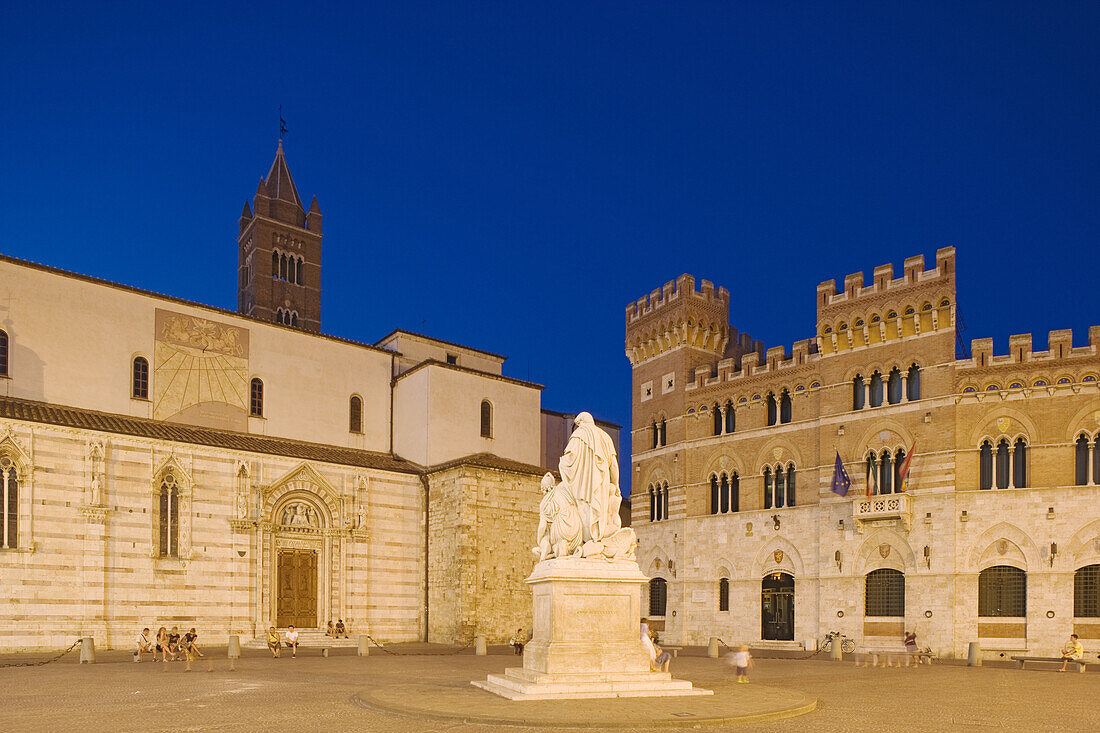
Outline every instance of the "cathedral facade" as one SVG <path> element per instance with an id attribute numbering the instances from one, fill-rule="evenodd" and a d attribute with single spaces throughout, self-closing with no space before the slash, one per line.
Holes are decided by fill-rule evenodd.
<path id="1" fill-rule="evenodd" d="M 498 354 L 397 329 L 373 344 L 324 335 L 321 326 L 321 211 L 315 197 L 307 210 L 300 199 L 280 145 L 273 164 L 239 219 L 238 312 L 232 312 L 0 255 L 0 582 L 8 591 L 0 616 L 0 650 L 66 647 L 76 636 L 92 636 L 101 647 L 129 646 L 141 627 L 198 626 L 206 639 L 260 635 L 269 625 L 320 628 L 338 619 L 380 641 L 468 642 L 477 633 L 499 641 L 530 622 L 530 595 L 524 581 L 535 561 L 529 550 L 537 520 L 543 444 L 540 385 L 505 376 Z"/>
<path id="2" fill-rule="evenodd" d="M 1100 326 L 1076 344 L 1070 331 L 1052 331 L 1040 350 L 1029 334 L 1011 336 L 1007 354 L 994 354 L 992 338 L 974 340 L 966 354 L 956 334 L 955 250 L 945 247 L 928 270 L 922 256 L 906 259 L 901 274 L 888 265 L 876 267 L 869 282 L 861 272 L 817 285 L 815 336 L 786 347 L 767 347 L 730 326 L 730 293 L 685 275 L 626 307 L 626 351 L 633 370 L 633 524 L 639 539 L 639 562 L 650 578 L 647 604 L 655 625 L 667 639 L 686 644 L 705 644 L 710 637 L 756 645 L 811 649 L 828 631 L 841 631 L 866 649 L 897 647 L 905 630 L 943 656 L 966 656 L 969 642 L 979 642 L 986 657 L 1022 651 L 1052 655 L 1073 632 L 1094 652 L 1100 647 Z"/>

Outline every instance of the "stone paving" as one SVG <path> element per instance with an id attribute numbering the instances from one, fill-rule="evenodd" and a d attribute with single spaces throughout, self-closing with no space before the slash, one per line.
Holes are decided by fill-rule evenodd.
<path id="1" fill-rule="evenodd" d="M 917 668 L 864 668 L 824 660 L 758 659 L 750 685 L 735 685 L 729 668 L 717 660 L 681 655 L 674 663 L 672 672 L 716 693 L 713 697 L 649 700 L 586 700 L 558 703 L 509 703 L 470 686 L 468 682 L 517 664 L 517 658 L 494 648 L 489 656 L 451 655 L 388 656 L 373 650 L 369 658 L 357 658 L 352 650 L 336 650 L 326 659 L 315 649 L 305 650 L 296 658 L 272 659 L 251 651 L 230 672 L 223 648 L 207 650 L 215 671 L 206 672 L 206 659 L 193 663 L 194 671 L 186 674 L 183 662 L 134 664 L 124 652 L 99 653 L 96 665 L 78 665 L 75 652 L 59 662 L 39 667 L 2 667 L 18 659 L 0 657 L 0 730 L 41 731 L 136 731 L 165 730 L 214 731 L 296 730 L 478 733 L 567 730 L 569 725 L 588 718 L 621 731 L 669 730 L 668 726 L 708 726 L 707 719 L 789 709 L 799 701 L 816 700 L 816 709 L 793 718 L 736 724 L 710 722 L 709 728 L 757 731 L 927 731 L 1008 730 L 1051 731 L 1100 729 L 1100 671 L 1058 674 L 1055 666 L 1023 671 L 1007 668 L 936 665 Z M 401 651 L 424 651 L 425 645 L 406 645 Z M 525 720 L 526 724 L 499 725 L 502 720 Z"/>

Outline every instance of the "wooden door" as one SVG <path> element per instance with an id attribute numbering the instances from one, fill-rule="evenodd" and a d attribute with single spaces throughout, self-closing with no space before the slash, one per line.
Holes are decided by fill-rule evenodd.
<path id="1" fill-rule="evenodd" d="M 316 551 L 308 550 L 280 550 L 278 554 L 277 571 L 278 592 L 277 601 L 277 626 L 281 628 L 291 625 L 301 628 L 317 628 L 317 581 L 318 555 Z"/>

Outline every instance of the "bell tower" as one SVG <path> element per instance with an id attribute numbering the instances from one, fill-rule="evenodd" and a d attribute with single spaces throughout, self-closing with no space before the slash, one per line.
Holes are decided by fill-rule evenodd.
<path id="1" fill-rule="evenodd" d="M 246 200 L 239 222 L 238 313 L 314 332 L 320 331 L 322 216 L 315 196 L 307 213 L 303 206 L 288 168 L 280 139 L 274 160 L 265 178 L 260 181 L 251 208 Z"/>

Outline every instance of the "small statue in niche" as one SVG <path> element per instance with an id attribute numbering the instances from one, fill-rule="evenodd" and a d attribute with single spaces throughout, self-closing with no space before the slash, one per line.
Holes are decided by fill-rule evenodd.
<path id="1" fill-rule="evenodd" d="M 248 497 L 246 493 L 242 492 L 238 492 L 237 499 L 237 513 L 238 519 L 248 519 Z"/>
<path id="2" fill-rule="evenodd" d="M 357 507 L 356 529 L 365 529 L 366 525 L 366 508 L 361 502 Z"/>
<path id="3" fill-rule="evenodd" d="M 91 484 L 91 506 L 99 506 L 101 503 L 101 482 L 97 473 L 93 473 Z"/>

